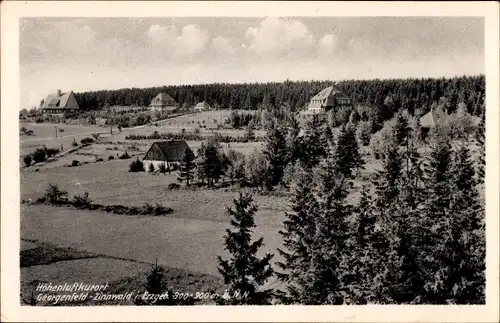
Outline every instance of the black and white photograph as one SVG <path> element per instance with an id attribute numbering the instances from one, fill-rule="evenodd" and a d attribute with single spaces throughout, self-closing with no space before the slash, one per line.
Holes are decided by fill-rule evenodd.
<path id="1" fill-rule="evenodd" d="M 416 15 L 386 16 L 310 14 L 266 14 L 265 10 L 252 16 L 214 15 L 110 16 L 57 15 L 21 16 L 18 20 L 18 106 L 1 107 L 12 111 L 10 143 L 19 135 L 19 150 L 12 157 L 19 187 L 18 249 L 12 260 L 18 267 L 18 305 L 23 309 L 34 307 L 59 308 L 112 306 L 116 308 L 195 308 L 252 305 L 338 305 L 492 305 L 487 298 L 487 198 L 498 204 L 498 198 L 487 194 L 487 186 L 498 189 L 497 173 L 488 173 L 492 155 L 486 158 L 487 138 L 487 115 L 498 118 L 499 105 L 487 105 L 486 16 Z M 8 184 L 2 178 L 2 196 Z M 2 139 L 2 156 L 8 154 Z"/>

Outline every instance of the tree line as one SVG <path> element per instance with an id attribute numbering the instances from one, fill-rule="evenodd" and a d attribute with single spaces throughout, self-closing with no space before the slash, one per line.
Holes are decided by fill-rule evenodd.
<path id="1" fill-rule="evenodd" d="M 326 87 L 331 86 L 334 82 L 328 81 L 287 81 L 281 82 L 233 84 L 219 83 L 200 85 L 190 85 L 168 86 L 145 88 L 131 88 L 115 90 L 106 90 L 75 93 L 76 98 L 82 111 L 96 110 L 109 106 L 147 106 L 158 93 L 165 92 L 172 96 L 182 107 L 190 107 L 200 101 L 206 101 L 217 108 L 224 109 L 241 109 L 256 110 L 269 104 L 288 105 L 295 111 L 302 108 L 309 102 L 310 98 Z M 350 97 L 356 105 L 385 107 L 394 113 L 400 109 L 407 109 L 412 113 L 418 109 L 429 110 L 432 104 L 438 104 L 442 96 L 447 99 L 449 107 L 453 109 L 460 103 L 464 103 L 471 114 L 478 116 L 484 111 L 485 85 L 485 75 L 447 78 L 439 78 L 372 80 L 348 80 L 335 83 L 336 87 Z"/>

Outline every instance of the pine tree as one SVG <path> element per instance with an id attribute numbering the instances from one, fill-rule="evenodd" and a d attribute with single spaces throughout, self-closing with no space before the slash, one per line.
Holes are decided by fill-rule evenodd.
<path id="1" fill-rule="evenodd" d="M 291 205 L 291 212 L 286 212 L 286 219 L 284 222 L 284 229 L 279 232 L 283 236 L 285 250 L 277 249 L 285 260 L 277 265 L 284 271 L 278 274 L 279 279 L 286 284 L 287 294 L 282 298 L 285 303 L 291 303 L 302 304 L 303 301 L 309 299 L 305 287 L 307 280 L 305 274 L 308 270 L 311 258 L 311 249 L 314 242 L 314 238 L 316 226 L 315 222 L 318 215 L 318 208 L 311 183 L 312 181 L 312 174 L 310 169 L 304 169 L 300 166 L 296 177 L 293 182 Z"/>
<path id="2" fill-rule="evenodd" d="M 185 181 L 186 185 L 186 186 L 190 186 L 191 182 L 194 178 L 194 170 L 196 166 L 194 162 L 195 157 L 193 151 L 188 147 L 185 151 L 183 157 L 180 167 L 178 179 L 180 182 Z"/>
<path id="3" fill-rule="evenodd" d="M 219 143 L 212 139 L 205 144 L 203 144 L 199 151 L 200 159 L 199 167 L 201 167 L 203 178 L 207 180 L 209 188 L 213 186 L 215 181 L 216 183 L 224 173 L 223 164 Z"/>
<path id="4" fill-rule="evenodd" d="M 479 147 L 478 166 L 477 170 L 478 180 L 479 183 L 484 183 L 485 171 L 485 117 L 484 113 L 483 113 L 480 118 L 480 122 L 478 126 L 475 134 L 476 142 Z"/>
<path id="5" fill-rule="evenodd" d="M 450 202 L 452 194 L 451 177 L 451 155 L 452 157 L 451 145 L 448 139 L 444 137 L 438 136 L 433 141 L 425 170 L 425 182 L 427 195 L 422 207 L 423 225 L 427 229 L 424 247 L 422 251 L 426 256 L 422 266 L 427 269 L 424 288 L 425 292 L 422 296 L 422 302 L 431 303 L 441 303 L 442 299 L 439 292 L 442 281 L 439 276 L 444 264 L 440 261 L 446 252 L 443 238 L 447 236 L 448 228 L 448 223 L 451 217 L 450 210 Z"/>
<path id="6" fill-rule="evenodd" d="M 376 242 L 375 222 L 376 220 L 370 195 L 370 189 L 368 185 L 363 185 L 359 202 L 353 211 L 354 216 L 354 221 L 350 223 L 349 237 L 346 241 L 346 246 L 350 251 L 343 260 L 342 266 L 345 272 L 344 276 L 345 292 L 345 301 L 350 304 L 364 304 L 374 302 L 374 296 L 373 289 L 375 281 L 376 267 L 378 260 L 380 259 L 374 246 Z"/>
<path id="7" fill-rule="evenodd" d="M 168 288 L 167 279 L 164 267 L 160 266 L 156 263 L 151 266 L 151 270 L 146 276 L 146 281 L 144 285 L 147 293 L 157 296 L 162 295 L 162 299 L 152 300 L 147 299 L 149 298 L 144 299 L 141 297 L 134 300 L 135 305 L 155 305 L 159 306 L 166 305 L 194 305 L 194 299 L 190 297 L 186 299 L 174 299 L 172 291 Z"/>
<path id="8" fill-rule="evenodd" d="M 469 151 L 466 146 L 462 145 L 453 154 L 451 170 L 452 192 L 451 196 L 449 217 L 445 223 L 446 227 L 445 234 L 442 238 L 443 252 L 440 256 L 441 269 L 438 273 L 440 282 L 435 301 L 441 303 L 466 304 L 484 304 L 485 300 L 485 245 L 484 208 L 480 202 L 479 194 L 477 190 L 474 168 Z"/>
<path id="9" fill-rule="evenodd" d="M 279 125 L 277 120 L 273 120 L 268 126 L 265 146 L 263 152 L 267 162 L 266 185 L 269 188 L 279 184 L 282 178 L 288 155 L 286 144 L 286 140 L 284 132 L 281 126 Z"/>
<path id="10" fill-rule="evenodd" d="M 252 231 L 255 226 L 254 217 L 258 207 L 253 202 L 252 195 L 240 193 L 238 198 L 233 200 L 234 208 L 228 207 L 228 211 L 231 217 L 231 224 L 234 230 L 227 229 L 224 237 L 225 243 L 225 248 L 231 255 L 230 260 L 223 260 L 222 257 L 218 256 L 219 265 L 218 269 L 228 287 L 228 295 L 233 296 L 237 293 L 243 297 L 233 297 L 218 300 L 223 304 L 236 305 L 261 305 L 270 304 L 273 293 L 268 289 L 261 288 L 274 273 L 270 263 L 274 255 L 268 253 L 260 260 L 256 255 L 258 251 L 263 245 L 263 237 L 257 240 L 252 242 Z"/>
<path id="11" fill-rule="evenodd" d="M 394 120 L 395 120 L 394 127 L 397 144 L 399 145 L 403 143 L 407 135 L 408 120 L 407 119 L 403 113 L 399 112 L 400 113 L 397 113 Z"/>
<path id="12" fill-rule="evenodd" d="M 377 196 L 376 205 L 382 213 L 386 209 L 395 201 L 399 194 L 399 189 L 398 182 L 401 176 L 402 168 L 401 162 L 402 160 L 398 147 L 392 145 L 388 147 L 383 156 L 382 169 L 376 173 L 376 178 L 375 183 Z"/>
<path id="13" fill-rule="evenodd" d="M 335 170 L 336 162 L 332 153 L 320 163 L 318 182 L 316 189 L 319 210 L 316 222 L 316 230 L 313 247 L 311 249 L 311 264 L 308 269 L 305 290 L 306 298 L 303 304 L 343 304 L 346 287 L 344 281 L 346 260 L 349 252 L 346 248 L 346 240 L 348 236 L 347 218 L 351 215 L 351 208 L 347 203 L 349 180 Z"/>
<path id="14" fill-rule="evenodd" d="M 335 147 L 335 151 L 336 171 L 342 175 L 347 178 L 352 178 L 354 174 L 353 174 L 357 169 L 361 168 L 364 162 L 360 154 L 359 149 L 358 143 L 356 139 L 355 128 L 353 125 L 349 124 L 346 126 L 341 127 L 340 133 Z"/>
<path id="15" fill-rule="evenodd" d="M 299 141 L 300 149 L 299 159 L 303 164 L 306 168 L 312 168 L 318 166 L 321 159 L 325 157 L 327 152 L 325 150 L 321 139 L 322 135 L 322 129 L 320 120 L 316 118 L 312 118 L 314 119 L 307 123 L 304 130 L 304 134 Z"/>

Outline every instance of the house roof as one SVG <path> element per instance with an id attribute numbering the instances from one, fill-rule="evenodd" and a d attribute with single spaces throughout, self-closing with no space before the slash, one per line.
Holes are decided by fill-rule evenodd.
<path id="1" fill-rule="evenodd" d="M 169 162 L 177 161 L 181 161 L 183 157 L 185 150 L 189 147 L 185 140 L 170 140 L 168 141 L 162 141 L 154 142 L 150 148 L 146 153 L 145 156 L 147 156 L 150 150 L 155 146 L 159 149 L 164 159 L 162 160 Z"/>
<path id="2" fill-rule="evenodd" d="M 158 98 L 162 100 L 173 101 L 175 101 L 170 95 L 164 92 L 159 93 L 155 98 Z"/>
<path id="3" fill-rule="evenodd" d="M 321 100 L 334 95 L 336 94 L 340 94 L 341 92 L 333 87 L 334 86 L 331 86 L 324 89 L 314 96 L 311 100 Z"/>
<path id="4" fill-rule="evenodd" d="M 206 107 L 210 107 L 210 105 L 205 101 L 203 101 L 198 103 L 195 105 L 195 109 L 197 107 L 205 108 Z"/>
<path id="5" fill-rule="evenodd" d="M 436 121 L 438 118 L 438 117 L 437 113 L 433 110 L 431 109 L 427 114 L 423 115 L 420 119 L 420 126 L 424 128 L 431 128 L 435 127 Z"/>
<path id="6" fill-rule="evenodd" d="M 70 92 L 63 93 L 59 96 L 58 97 L 57 93 L 51 94 L 50 94 L 44 99 L 44 103 L 43 104 L 42 109 L 52 108 L 56 107 L 62 109 L 66 108 L 67 103 L 70 96 L 73 92 L 71 90 Z"/>

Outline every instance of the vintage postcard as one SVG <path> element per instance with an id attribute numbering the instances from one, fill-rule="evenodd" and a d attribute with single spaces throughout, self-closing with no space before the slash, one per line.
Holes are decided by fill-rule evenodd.
<path id="1" fill-rule="evenodd" d="M 2 3 L 2 308 L 2 321 L 189 321 L 498 322 L 499 66 L 499 4 L 494 2 L 423 3 L 273 2 L 6 2 Z"/>

